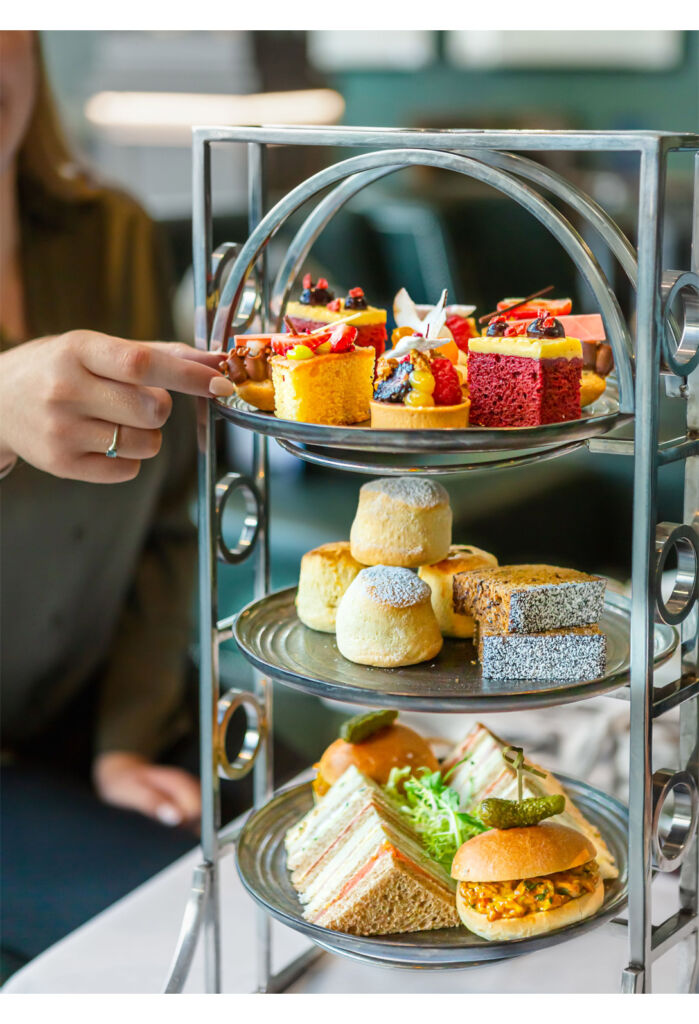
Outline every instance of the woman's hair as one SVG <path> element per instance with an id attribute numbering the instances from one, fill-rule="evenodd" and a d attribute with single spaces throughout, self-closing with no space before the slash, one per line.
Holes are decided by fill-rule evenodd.
<path id="1" fill-rule="evenodd" d="M 101 189 L 71 152 L 64 135 L 48 81 L 38 33 L 35 36 L 36 93 L 34 107 L 18 157 L 18 170 L 20 183 L 38 189 L 47 197 L 66 202 L 78 202 L 93 198 Z"/>

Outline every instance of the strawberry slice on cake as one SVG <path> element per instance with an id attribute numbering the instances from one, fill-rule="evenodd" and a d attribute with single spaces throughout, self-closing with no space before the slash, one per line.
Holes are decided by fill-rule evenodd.
<path id="1" fill-rule="evenodd" d="M 351 288 L 345 298 L 335 298 L 334 293 L 330 290 L 326 279 L 320 277 L 315 285 L 309 273 L 303 279 L 303 290 L 298 301 L 288 302 L 285 315 L 297 333 L 315 330 L 324 325 L 332 327 L 341 322 L 349 323 L 357 329 L 356 346 L 361 347 L 374 347 L 377 358 L 385 351 L 387 336 L 386 327 L 387 311 L 368 304 L 362 287 Z"/>

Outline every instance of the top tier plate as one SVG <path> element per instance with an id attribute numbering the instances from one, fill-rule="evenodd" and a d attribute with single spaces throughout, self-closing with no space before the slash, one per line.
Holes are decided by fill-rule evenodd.
<path id="1" fill-rule="evenodd" d="M 586 414 L 577 420 L 534 427 L 508 428 L 471 427 L 464 429 L 381 430 L 370 428 L 369 422 L 348 426 L 331 426 L 284 420 L 250 406 L 237 396 L 224 400 L 215 400 L 219 414 L 232 422 L 253 431 L 296 443 L 380 453 L 454 453 L 520 451 L 532 449 L 547 449 L 571 442 L 580 442 L 606 433 L 629 419 L 619 412 L 618 396 L 610 381 L 605 395 L 584 410 Z"/>

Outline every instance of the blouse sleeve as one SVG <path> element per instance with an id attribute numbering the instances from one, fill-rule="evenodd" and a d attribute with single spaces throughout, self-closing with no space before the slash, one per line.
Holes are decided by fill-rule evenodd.
<path id="1" fill-rule="evenodd" d="M 196 533 L 190 513 L 196 466 L 196 432 L 193 400 L 173 395 L 173 411 L 163 433 L 163 445 L 157 460 L 166 460 L 162 483 L 138 565 L 115 633 L 101 684 L 94 752 L 132 751 L 154 759 L 191 727 L 185 693 L 187 654 L 192 634 L 196 556 Z M 138 340 L 166 340 L 172 337 L 169 261 L 158 230 L 137 204 L 116 202 L 108 232 L 113 272 L 108 276 L 115 286 L 107 301 L 113 303 L 114 318 L 125 317 L 120 334 Z"/>

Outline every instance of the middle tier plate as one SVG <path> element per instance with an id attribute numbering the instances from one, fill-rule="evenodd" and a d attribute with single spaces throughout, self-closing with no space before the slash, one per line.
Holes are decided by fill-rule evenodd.
<path id="1" fill-rule="evenodd" d="M 475 426 L 462 429 L 371 429 L 369 422 L 354 425 L 336 426 L 299 422 L 277 418 L 271 413 L 259 411 L 236 396 L 214 402 L 219 414 L 230 421 L 253 431 L 291 442 L 326 447 L 381 453 L 443 453 L 514 452 L 541 448 L 546 449 L 599 436 L 628 421 L 629 417 L 620 413 L 615 383 L 609 380 L 607 390 L 596 402 L 585 408 L 580 418 L 569 421 L 529 427 L 492 428 Z"/>
<path id="2" fill-rule="evenodd" d="M 321 633 L 303 626 L 295 612 L 296 587 L 279 591 L 244 608 L 237 617 L 233 634 L 242 653 L 261 673 L 294 687 L 321 697 L 358 704 L 399 707 L 436 712 L 474 712 L 516 710 L 574 702 L 617 689 L 627 681 L 630 663 L 630 601 L 608 590 L 600 626 L 607 636 L 607 673 L 592 681 L 562 681 L 490 680 L 482 677 L 474 646 L 470 641 L 446 639 L 438 657 L 422 664 L 395 669 L 374 668 L 351 663 L 339 653 L 334 634 Z M 679 639 L 675 628 L 656 623 L 654 639 L 656 665 L 670 658 Z"/>

